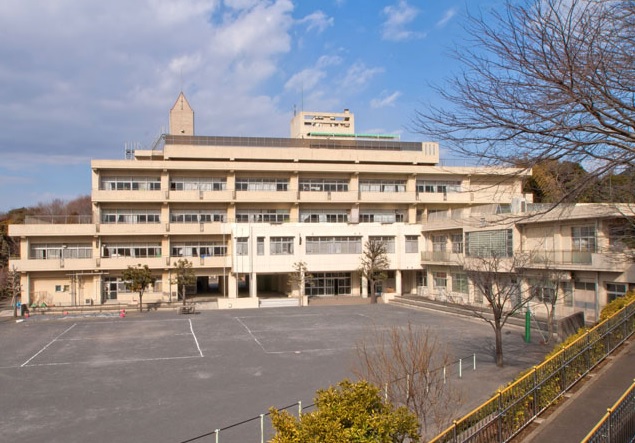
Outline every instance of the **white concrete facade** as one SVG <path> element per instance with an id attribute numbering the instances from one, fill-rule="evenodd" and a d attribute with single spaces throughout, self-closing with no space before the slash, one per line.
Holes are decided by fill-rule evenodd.
<path id="1" fill-rule="evenodd" d="M 546 205 L 525 205 L 516 212 L 500 203 L 439 214 L 422 225 L 424 249 L 422 263 L 425 269 L 424 282 L 418 290 L 420 294 L 435 299 L 451 300 L 469 304 L 482 304 L 470 280 L 465 286 L 465 268 L 470 265 L 470 256 L 478 255 L 477 241 L 485 237 L 473 233 L 483 233 L 491 239 L 499 233 L 506 233 L 488 244 L 489 248 L 496 249 L 501 257 L 522 257 L 523 267 L 519 283 L 523 297 L 533 297 L 528 307 L 537 315 L 544 317 L 547 313 L 545 301 L 549 304 L 549 297 L 556 297 L 555 314 L 558 319 L 582 311 L 588 324 L 596 321 L 602 308 L 613 299 L 635 288 L 635 267 L 632 263 L 632 254 L 624 243 L 624 228 L 631 226 L 624 216 L 633 212 L 627 205 L 613 204 L 579 204 L 563 206 L 553 209 Z M 503 237 L 509 242 L 505 246 L 500 242 Z"/>

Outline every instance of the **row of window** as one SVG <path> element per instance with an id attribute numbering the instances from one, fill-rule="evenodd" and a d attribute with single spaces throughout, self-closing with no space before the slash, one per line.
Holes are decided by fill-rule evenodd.
<path id="1" fill-rule="evenodd" d="M 105 177 L 101 179 L 100 189 L 122 191 L 126 190 L 157 191 L 161 189 L 160 177 L 140 177 Z M 170 190 L 179 191 L 223 191 L 227 189 L 227 179 L 223 177 L 183 177 L 170 180 Z M 289 179 L 281 178 L 236 178 L 236 191 L 287 191 L 289 187 Z M 349 181 L 345 179 L 313 178 L 300 178 L 299 183 L 299 190 L 307 192 L 347 192 L 349 188 Z M 406 180 L 359 180 L 359 188 L 360 192 L 406 192 Z M 416 193 L 438 193 L 461 192 L 461 181 L 444 181 L 416 180 Z"/>
<path id="2" fill-rule="evenodd" d="M 307 254 L 361 254 L 361 237 L 307 237 L 306 242 Z M 55 244 L 33 244 L 30 248 L 30 259 L 88 258 L 92 258 L 92 246 L 88 244 L 65 245 Z M 227 245 L 221 241 L 211 242 L 184 242 L 172 243 L 170 247 L 170 257 L 193 257 L 226 256 L 228 251 Z M 142 244 L 107 244 L 102 246 L 102 256 L 106 258 L 129 257 L 162 257 L 162 251 L 160 243 L 144 243 Z M 270 255 L 293 255 L 295 237 L 287 236 L 283 237 L 270 237 Z M 387 253 L 395 253 L 395 237 L 389 236 L 371 236 L 370 241 L 381 241 L 385 244 Z M 405 252 L 410 253 L 418 253 L 418 236 L 405 236 Z M 240 237 L 236 239 L 236 255 L 248 255 L 248 237 Z M 257 237 L 257 255 L 264 255 L 265 237 Z"/>
<path id="3" fill-rule="evenodd" d="M 105 224 L 147 224 L 160 223 L 160 212 L 155 210 L 127 210 L 106 210 L 102 212 L 101 222 Z M 207 211 L 187 210 L 170 212 L 170 223 L 197 223 L 228 222 L 226 211 L 218 210 Z M 253 210 L 236 211 L 236 222 L 267 223 L 281 223 L 290 221 L 290 214 L 288 210 L 253 209 Z M 313 209 L 300 211 L 300 223 L 345 223 L 350 221 L 349 211 L 345 210 L 323 209 Z M 403 223 L 406 215 L 401 211 L 379 210 L 359 212 L 359 223 Z"/>

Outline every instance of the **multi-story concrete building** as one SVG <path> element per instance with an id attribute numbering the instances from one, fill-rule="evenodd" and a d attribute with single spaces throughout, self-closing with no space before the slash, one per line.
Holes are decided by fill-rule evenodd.
<path id="1" fill-rule="evenodd" d="M 470 276 L 474 271 L 490 267 L 486 270 L 506 274 L 510 266 L 515 272 L 509 274 L 509 283 L 517 286 L 517 295 L 531 299 L 529 306 L 534 313 L 544 316 L 554 300 L 556 317 L 563 317 L 582 311 L 587 322 L 596 322 L 601 308 L 612 300 L 635 288 L 635 267 L 632 263 L 632 227 L 625 214 L 632 214 L 632 209 L 623 204 L 585 204 L 567 205 L 553 208 L 548 205 L 535 205 L 517 201 L 518 205 L 497 204 L 453 209 L 433 214 L 422 224 L 423 240 L 422 264 L 426 269 L 428 278 L 419 289 L 419 294 L 431 298 L 477 305 L 484 303 L 483 297 L 474 286 Z M 485 267 L 482 260 L 473 259 L 485 257 Z"/>
<path id="2" fill-rule="evenodd" d="M 193 263 L 197 278 L 197 292 L 218 294 L 220 307 L 256 307 L 263 295 L 298 296 L 287 284 L 295 262 L 304 262 L 313 278 L 305 295 L 367 295 L 367 286 L 358 271 L 365 241 L 379 239 L 385 241 L 391 266 L 388 280 L 383 283 L 383 292 L 413 294 L 426 278 L 420 254 L 424 247 L 421 225 L 441 211 L 494 203 L 506 205 L 524 200 L 518 171 L 489 168 L 440 166 L 438 143 L 403 142 L 389 135 L 356 135 L 353 113 L 297 113 L 291 123 L 291 138 L 213 137 L 194 135 L 194 112 L 182 93 L 170 111 L 170 130 L 153 149 L 139 150 L 124 160 L 92 160 L 92 217 L 57 220 L 31 218 L 23 225 L 12 225 L 10 234 L 21 238 L 21 257 L 11 261 L 22 275 L 23 301 L 65 305 L 135 302 L 136 294 L 126 292 L 121 273 L 130 265 L 147 264 L 157 276 L 157 282 L 144 297 L 144 301 L 168 300 L 174 297 L 173 272 L 175 262 L 184 257 Z"/>

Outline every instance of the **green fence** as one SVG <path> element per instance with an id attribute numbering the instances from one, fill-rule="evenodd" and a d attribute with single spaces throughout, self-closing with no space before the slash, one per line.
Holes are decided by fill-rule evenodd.
<path id="1" fill-rule="evenodd" d="M 464 443 L 507 442 L 533 421 L 539 414 L 556 401 L 569 389 L 633 334 L 635 327 L 635 300 L 616 313 L 589 330 L 582 336 L 505 388 L 498 391 L 494 396 L 459 420 L 454 421 L 452 425 L 432 440 L 430 443 Z"/>

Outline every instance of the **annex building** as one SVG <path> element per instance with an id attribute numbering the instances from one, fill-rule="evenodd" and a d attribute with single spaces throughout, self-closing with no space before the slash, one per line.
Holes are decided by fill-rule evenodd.
<path id="1" fill-rule="evenodd" d="M 562 310 L 581 308 L 591 314 L 611 297 L 626 291 L 634 280 L 628 263 L 608 264 L 603 246 L 610 243 L 612 221 L 620 217 L 615 210 L 575 209 L 565 215 L 515 216 L 532 211 L 531 196 L 522 194 L 522 178 L 528 173 L 513 169 L 441 166 L 438 143 L 403 142 L 394 136 L 356 133 L 353 113 L 298 112 L 291 121 L 289 138 L 203 136 L 194 134 L 194 112 L 182 92 L 170 111 L 169 132 L 151 149 L 135 151 L 122 160 L 92 160 L 92 216 L 57 219 L 31 217 L 22 225 L 10 225 L 10 235 L 21 238 L 20 257 L 10 261 L 21 274 L 23 302 L 62 305 L 135 303 L 137 295 L 127 291 L 121 276 L 127 267 L 146 263 L 156 275 L 156 284 L 144 294 L 144 302 L 175 300 L 177 289 L 172 282 L 175 262 L 186 257 L 192 263 L 198 280 L 190 293 L 216 296 L 219 308 L 258 307 L 275 298 L 301 305 L 304 296 L 368 296 L 368 282 L 361 278 L 359 270 L 365 241 L 380 240 L 386 245 L 391 268 L 381 290 L 386 300 L 395 295 L 410 294 L 482 304 L 462 269 L 467 265 L 463 258 L 486 248 L 499 248 L 507 254 L 541 247 L 548 259 L 533 265 L 570 273 L 556 289 L 566 292 Z M 290 284 L 290 275 L 298 262 L 303 262 L 313 279 L 300 292 Z"/>

